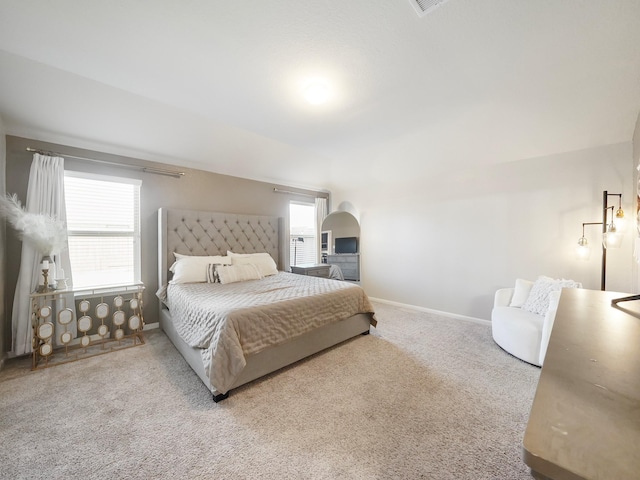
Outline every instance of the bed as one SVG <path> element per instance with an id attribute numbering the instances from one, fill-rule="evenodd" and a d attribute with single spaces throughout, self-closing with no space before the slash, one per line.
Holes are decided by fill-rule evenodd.
<path id="1" fill-rule="evenodd" d="M 278 217 L 234 214 L 161 208 L 158 213 L 158 251 L 160 312 L 159 317 L 160 326 L 194 371 L 212 393 L 215 402 L 225 399 L 233 389 L 356 336 L 369 333 L 370 326 L 375 324 L 373 309 L 361 288 L 350 283 L 282 272 L 282 222 Z M 199 261 L 204 257 L 225 256 L 229 251 L 239 256 L 250 254 L 256 256 L 268 254 L 279 271 L 259 279 L 221 285 L 217 283 L 199 283 L 169 284 L 173 274 L 169 271 L 178 254 Z M 222 301 L 223 314 L 206 310 L 214 302 Z M 237 336 L 229 342 L 217 344 L 218 339 Z M 224 305 L 224 294 L 232 298 Z M 281 333 L 285 326 L 292 332 Z M 242 327 L 250 330 L 236 333 Z"/>

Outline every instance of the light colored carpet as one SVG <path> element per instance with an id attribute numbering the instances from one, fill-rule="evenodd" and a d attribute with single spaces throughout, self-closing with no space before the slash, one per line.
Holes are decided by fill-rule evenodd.
<path id="1" fill-rule="evenodd" d="M 208 392 L 161 331 L 148 332 L 146 345 L 31 373 L 27 361 L 11 361 L 0 374 L 0 476 L 13 479 L 104 478 L 363 479 L 531 479 L 521 457 L 522 439 L 540 370 L 511 357 L 493 343 L 489 326 L 375 303 L 379 325 L 370 335 L 359 337 L 234 391 L 228 399 L 216 405 Z"/>

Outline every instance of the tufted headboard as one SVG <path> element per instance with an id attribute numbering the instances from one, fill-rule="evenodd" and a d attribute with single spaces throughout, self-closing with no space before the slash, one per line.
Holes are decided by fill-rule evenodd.
<path id="1" fill-rule="evenodd" d="M 169 279 L 169 268 L 175 260 L 173 253 L 175 252 L 187 255 L 225 255 L 228 250 L 238 253 L 251 253 L 268 252 L 281 270 L 279 236 L 282 223 L 279 217 L 235 214 L 161 208 L 158 212 L 158 258 L 159 286 L 165 285 Z"/>

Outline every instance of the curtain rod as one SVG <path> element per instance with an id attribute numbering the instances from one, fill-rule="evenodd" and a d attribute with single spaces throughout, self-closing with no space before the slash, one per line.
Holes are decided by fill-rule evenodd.
<path id="1" fill-rule="evenodd" d="M 300 192 L 296 192 L 292 191 L 279 189 L 275 187 L 274 186 L 273 191 L 276 193 L 290 194 L 295 195 L 306 196 L 316 198 L 326 198 L 329 197 L 324 195 L 318 194 L 312 194 Z"/>
<path id="2" fill-rule="evenodd" d="M 124 163 L 114 162 L 90 158 L 64 154 L 56 152 L 36 149 L 27 146 L 26 151 L 43 155 L 58 156 L 70 158 L 113 166 L 120 168 L 127 168 L 149 173 L 174 177 L 176 178 L 180 178 L 186 174 L 183 172 L 178 172 L 150 167 L 146 167 L 126 164 Z"/>

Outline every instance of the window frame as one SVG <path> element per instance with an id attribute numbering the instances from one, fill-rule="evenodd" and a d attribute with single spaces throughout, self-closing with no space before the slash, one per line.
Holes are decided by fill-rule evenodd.
<path id="1" fill-rule="evenodd" d="M 72 170 L 64 170 L 64 178 L 68 177 L 114 183 L 132 185 L 136 187 L 134 191 L 134 203 L 133 207 L 134 211 L 133 231 L 103 231 L 71 230 L 67 227 L 67 238 L 76 237 L 88 238 L 93 237 L 126 237 L 133 238 L 133 279 L 131 283 L 126 283 L 121 285 L 108 284 L 76 287 L 74 280 L 74 288 L 87 289 L 97 289 L 108 288 L 116 286 L 124 286 L 133 285 L 141 283 L 142 269 L 141 265 L 142 261 L 141 246 L 141 194 L 142 180 L 140 179 L 88 172 Z"/>
<path id="2" fill-rule="evenodd" d="M 299 200 L 290 200 L 288 204 L 288 209 L 287 224 L 288 250 L 287 261 L 289 271 L 292 265 L 291 259 L 293 250 L 292 245 L 294 237 L 303 236 L 301 235 L 293 235 L 291 232 L 291 205 L 300 205 L 314 208 L 314 221 L 317 214 L 317 206 L 315 202 Z M 314 235 L 315 255 L 314 260 L 310 263 L 318 263 L 319 241 L 319 227 L 314 223 Z"/>

